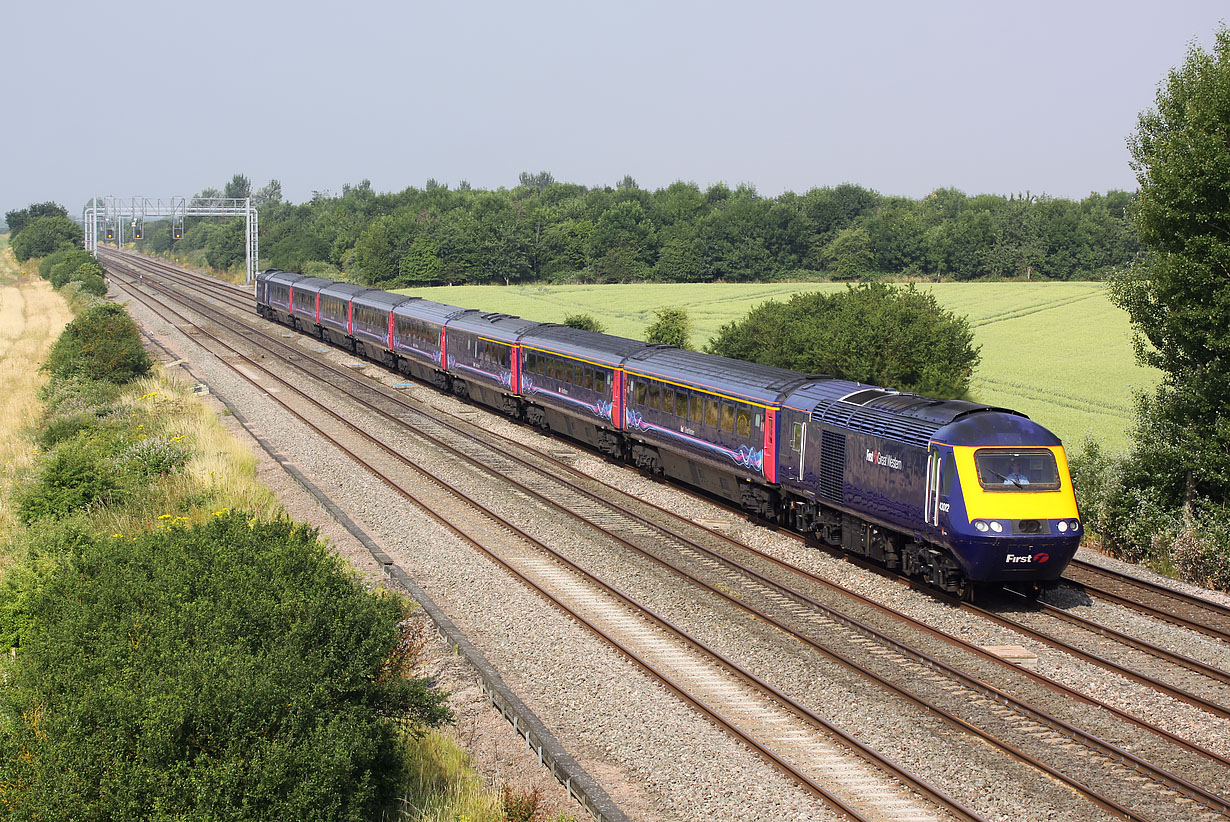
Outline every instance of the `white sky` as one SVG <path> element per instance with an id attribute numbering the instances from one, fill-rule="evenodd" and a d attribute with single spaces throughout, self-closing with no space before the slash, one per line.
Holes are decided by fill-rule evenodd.
<path id="1" fill-rule="evenodd" d="M 1076 198 L 1114 188 L 1136 189 L 1124 142 L 1170 68 L 1181 64 L 1192 40 L 1209 49 L 1219 20 L 1230 16 L 1225 0 L 1088 2 L 814 2 L 775 0 L 756 2 L 546 2 L 323 2 L 92 3 L 65 1 L 8 3 L 0 10 L 0 65 L 6 82 L 0 126 L 0 212 L 52 198 L 78 214 L 90 195 L 185 196 L 244 172 L 257 187 L 276 176 L 293 202 L 367 178 L 382 192 L 436 180 L 488 188 L 515 185 L 520 171 L 549 170 L 559 181 L 611 185 L 628 173 L 647 189 L 677 181 L 751 183 L 764 195 L 848 182 L 915 198 L 947 185 L 975 194 L 1024 191 Z"/>

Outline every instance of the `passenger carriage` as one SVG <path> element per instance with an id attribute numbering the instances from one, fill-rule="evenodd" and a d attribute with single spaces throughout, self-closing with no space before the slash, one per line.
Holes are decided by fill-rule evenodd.
<path id="1" fill-rule="evenodd" d="M 442 390 L 451 390 L 451 379 L 447 372 L 447 353 L 445 327 L 449 321 L 463 314 L 480 312 L 420 298 L 414 298 L 393 308 L 393 332 L 392 349 L 397 357 L 397 369 L 402 373 L 434 385 Z"/>
<path id="2" fill-rule="evenodd" d="M 452 378 L 452 390 L 457 395 L 499 409 L 514 417 L 521 416 L 521 403 L 518 395 L 520 363 L 515 353 L 520 336 L 540 323 L 501 313 L 466 312 L 448 320 L 445 326 L 445 337 L 447 370 Z"/>
<path id="3" fill-rule="evenodd" d="M 550 324 L 543 324 L 527 330 L 520 340 L 521 371 L 520 389 L 527 421 L 542 428 L 560 432 L 618 458 L 624 457 L 624 441 L 618 431 L 624 427 L 623 374 L 622 365 L 629 356 L 654 346 L 638 341 Z"/>

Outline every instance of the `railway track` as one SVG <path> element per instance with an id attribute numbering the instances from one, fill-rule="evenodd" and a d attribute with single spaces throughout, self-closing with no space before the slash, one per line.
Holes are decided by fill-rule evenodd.
<path id="1" fill-rule="evenodd" d="M 699 567 L 707 566 L 716 577 L 707 583 L 696 574 L 693 582 L 745 609 L 746 600 L 755 596 L 765 603 L 757 618 L 769 621 L 777 630 L 790 633 L 809 646 L 852 669 L 867 672 L 890 657 L 895 672 L 878 680 L 881 687 L 901 693 L 951 725 L 999 745 L 1003 750 L 1083 792 L 1121 818 L 1166 818 L 1161 806 L 1177 802 L 1187 810 L 1200 810 L 1214 818 L 1226 815 L 1226 804 L 1221 798 L 1077 729 L 1057 718 L 1013 699 L 1003 692 L 964 675 L 937 658 L 895 641 L 879 630 L 853 621 L 846 614 L 835 611 L 801 592 L 761 575 L 754 586 L 747 568 L 732 572 L 730 559 L 719 559 L 714 551 L 694 541 L 684 551 L 695 552 L 688 561 Z M 1095 768 L 1108 783 L 1128 783 L 1152 779 L 1158 795 L 1166 798 L 1152 812 L 1164 814 L 1156 817 L 1126 807 L 1099 794 L 1097 789 L 1064 773 L 1090 771 L 1090 760 L 1099 760 Z M 896 680 L 932 681 L 935 702 L 943 702 L 943 691 L 949 691 L 948 704 L 970 715 L 970 706 L 976 706 L 973 722 L 915 693 L 906 695 Z M 1043 754 L 1051 761 L 1064 758 L 1060 750 L 1077 748 L 1074 760 L 1055 769 L 986 730 L 982 726 L 999 726 L 998 736 L 1013 738 L 1021 746 Z M 867 656 L 840 658 L 830 646 L 871 645 Z M 244 302 L 235 289 L 216 289 L 213 293 L 242 309 Z M 613 530 L 628 529 L 627 516 L 622 524 L 594 521 L 595 528 Z M 1207 763 L 1217 763 L 1212 754 L 1187 746 Z M 735 597 L 723 592 L 722 588 L 740 591 Z M 340 374 L 350 380 L 360 382 L 350 374 Z M 826 642 L 812 638 L 827 634 Z M 654 530 L 642 522 L 637 528 Z M 601 514 L 586 514 L 601 521 Z M 214 310 L 202 305 L 201 311 Z M 666 562 L 658 555 L 654 561 Z M 915 689 L 928 690 L 926 684 Z"/>
<path id="2" fill-rule="evenodd" d="M 1090 594 L 1160 620 L 1230 643 L 1230 607 L 1162 585 L 1079 560 L 1073 560 L 1064 576 Z"/>
<path id="3" fill-rule="evenodd" d="M 482 512 L 500 533 L 478 536 L 435 513 L 442 506 L 406 490 L 404 484 L 277 396 L 274 401 L 402 496 L 628 657 L 671 690 L 842 813 L 856 820 L 984 819 L 794 701 L 688 633 L 522 529 L 485 504 L 408 459 L 320 403 L 308 399 L 312 405 L 413 471 L 447 491 L 454 499 Z M 226 341 L 201 329 L 193 337 L 209 339 L 224 362 L 238 354 Z M 291 391 L 295 386 L 249 357 L 236 373 L 253 368 Z M 509 535 L 517 537 L 519 543 L 509 547 Z"/>

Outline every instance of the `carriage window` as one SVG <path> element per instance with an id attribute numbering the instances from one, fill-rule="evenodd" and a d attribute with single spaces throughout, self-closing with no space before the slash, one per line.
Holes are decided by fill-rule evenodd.
<path id="1" fill-rule="evenodd" d="M 735 413 L 734 409 L 730 404 L 723 403 L 721 406 L 721 426 L 722 430 L 733 433 L 734 429 Z"/>
<path id="2" fill-rule="evenodd" d="M 675 412 L 677 416 L 686 417 L 688 413 L 688 395 L 681 391 L 675 391 Z"/>
<path id="3" fill-rule="evenodd" d="M 594 390 L 600 394 L 606 394 L 606 375 L 604 371 L 599 370 L 595 372 Z"/>
<path id="4" fill-rule="evenodd" d="M 660 387 L 657 383 L 651 383 L 649 386 L 649 407 L 656 410 L 661 408 Z"/>
<path id="5" fill-rule="evenodd" d="M 671 389 L 663 387 L 662 392 L 662 405 L 661 410 L 665 413 L 670 414 L 674 414 L 674 393 Z"/>
<path id="6" fill-rule="evenodd" d="M 563 374 L 561 378 L 561 382 L 570 383 L 573 381 L 573 365 L 571 361 L 563 363 Z"/>
<path id="7" fill-rule="evenodd" d="M 500 348 L 500 365 L 505 368 L 510 368 L 510 350 L 507 348 Z"/>
<path id="8" fill-rule="evenodd" d="M 793 423 L 792 430 L 791 448 L 795 451 L 799 451 L 802 449 L 803 431 L 803 425 L 800 423 Z"/>
<path id="9" fill-rule="evenodd" d="M 751 416 L 750 411 L 746 408 L 739 408 L 737 412 L 736 425 L 736 434 L 741 437 L 749 437 L 751 432 Z"/>
<path id="10" fill-rule="evenodd" d="M 635 400 L 637 405 L 645 405 L 647 401 L 647 386 L 645 382 L 638 380 L 635 384 Z"/>
<path id="11" fill-rule="evenodd" d="M 594 370 L 588 367 L 584 369 L 584 387 L 588 390 L 594 390 Z"/>
<path id="12" fill-rule="evenodd" d="M 705 398 L 705 410 L 704 423 L 709 426 L 714 427 L 718 427 L 719 421 L 719 405 L 717 401 L 710 398 Z"/>
<path id="13" fill-rule="evenodd" d="M 691 421 L 699 423 L 703 418 L 703 398 L 698 395 L 690 395 L 690 404 L 688 417 Z"/>

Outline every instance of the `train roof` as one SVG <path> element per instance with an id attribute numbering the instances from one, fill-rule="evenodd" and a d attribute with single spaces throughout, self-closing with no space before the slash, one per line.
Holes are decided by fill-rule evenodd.
<path id="1" fill-rule="evenodd" d="M 394 308 L 394 315 L 426 320 L 441 325 L 450 319 L 467 312 L 478 313 L 475 309 L 467 309 L 457 306 L 415 297 L 412 301 L 403 303 Z"/>
<path id="2" fill-rule="evenodd" d="M 447 321 L 447 327 L 451 330 L 465 331 L 509 343 L 514 343 L 527 331 L 541 324 L 515 316 L 496 312 L 465 312 Z"/>
<path id="3" fill-rule="evenodd" d="M 317 292 L 323 290 L 326 286 L 331 285 L 334 281 L 314 277 L 304 276 L 294 282 L 293 285 L 296 290 L 307 290 Z"/>
<path id="4" fill-rule="evenodd" d="M 411 297 L 375 289 L 371 289 L 354 295 L 353 300 L 354 304 L 375 307 L 387 311 L 408 301 L 422 299 L 417 297 Z"/>
<path id="5" fill-rule="evenodd" d="M 821 380 L 800 387 L 787 398 L 785 405 L 810 413 L 810 418 L 814 421 L 924 448 L 933 439 L 956 445 L 994 445 L 988 438 L 994 431 L 1015 432 L 1016 440 L 1028 430 L 1036 437 L 1054 436 L 1023 415 L 1010 410 L 962 400 L 939 400 L 845 380 Z M 961 421 L 979 419 L 973 425 L 966 425 Z"/>
<path id="6" fill-rule="evenodd" d="M 955 446 L 1033 446 L 1054 447 L 1061 446 L 1062 442 L 1055 434 L 1023 415 L 1009 410 L 984 407 L 958 418 L 935 433 L 933 439 Z"/>
<path id="7" fill-rule="evenodd" d="M 640 341 L 553 324 L 541 324 L 526 331 L 521 341 L 523 345 L 547 350 L 567 356 L 575 357 L 617 367 L 628 357 L 647 348 L 650 344 Z"/>
<path id="8" fill-rule="evenodd" d="M 258 279 L 262 279 L 271 282 L 276 282 L 288 284 L 292 284 L 306 278 L 302 275 L 277 269 L 269 269 L 258 274 Z"/>
<path id="9" fill-rule="evenodd" d="M 653 346 L 629 357 L 625 365 L 629 371 L 677 383 L 694 386 L 720 394 L 767 405 L 777 404 L 793 388 L 814 378 L 789 370 L 671 347 Z"/>
<path id="10" fill-rule="evenodd" d="M 370 290 L 366 287 L 342 282 L 332 282 L 328 285 L 320 288 L 321 294 L 340 298 L 349 301 L 354 295 Z"/>

